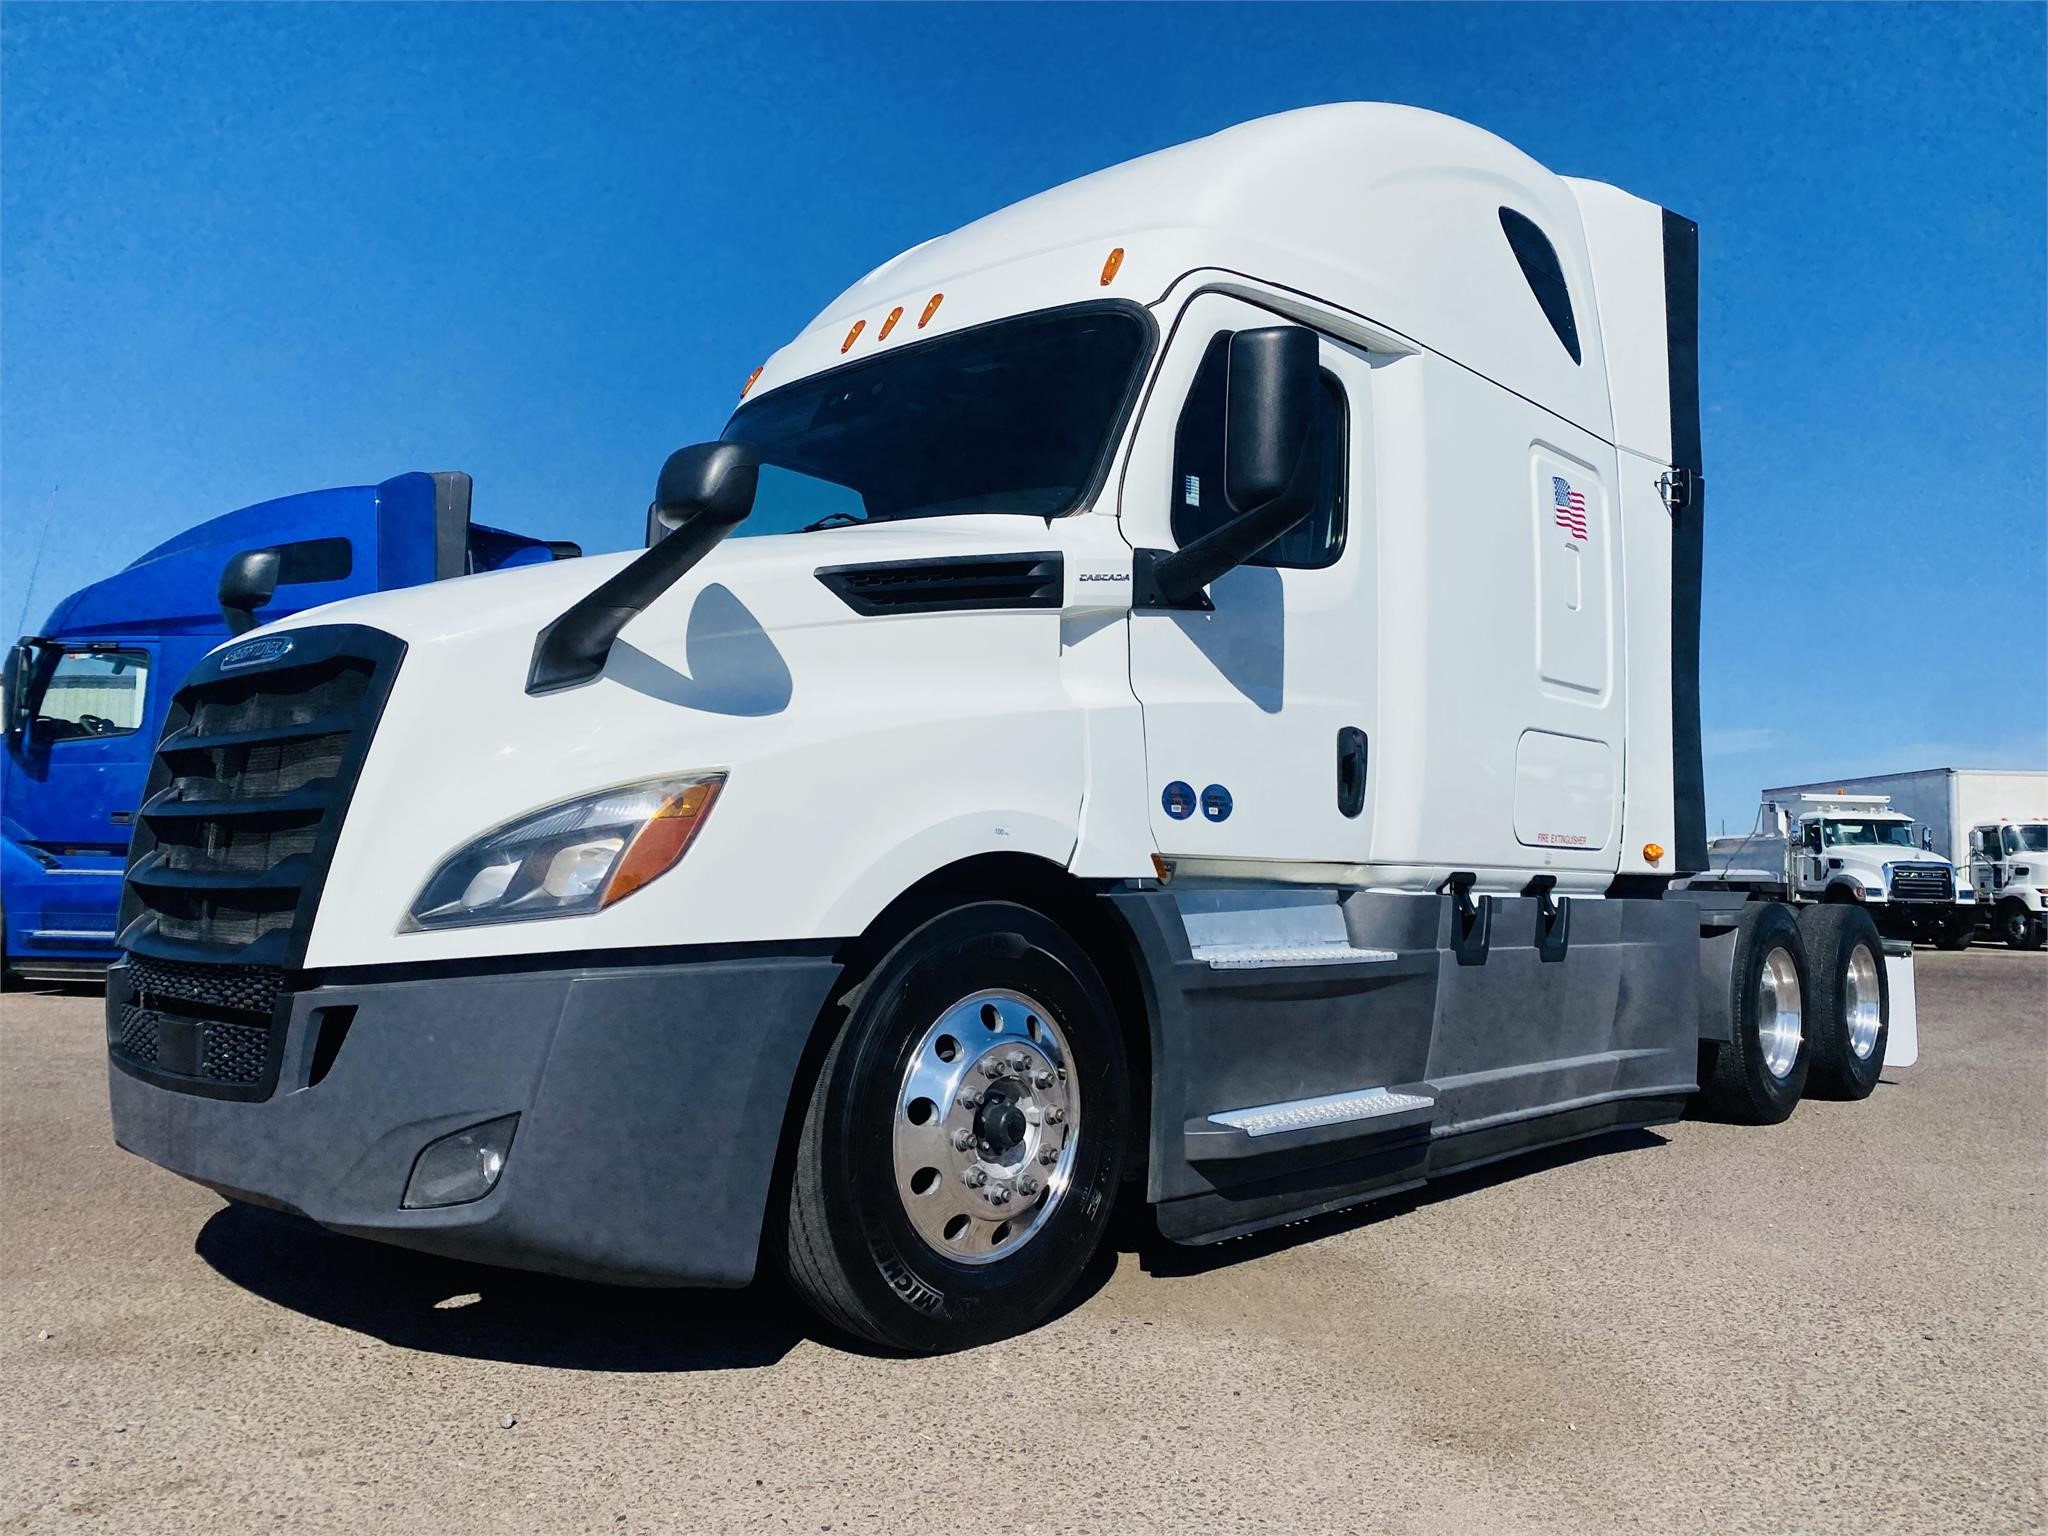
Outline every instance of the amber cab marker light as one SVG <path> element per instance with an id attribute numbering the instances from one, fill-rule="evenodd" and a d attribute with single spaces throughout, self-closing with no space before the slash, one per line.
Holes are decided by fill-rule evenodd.
<path id="1" fill-rule="evenodd" d="M 607 907 L 644 886 L 674 866 L 685 853 L 716 798 L 723 779 L 713 778 L 696 783 L 669 798 L 641 827 L 622 856 L 605 889 L 600 906 Z"/>
<path id="2" fill-rule="evenodd" d="M 1111 284 L 1121 266 L 1125 250 L 1121 247 L 1115 247 L 1108 255 L 1101 270 L 1100 285 L 1106 287 Z"/>
<path id="3" fill-rule="evenodd" d="M 891 309 L 878 331 L 878 340 L 886 340 L 904 313 L 903 307 L 899 305 Z"/>
<path id="4" fill-rule="evenodd" d="M 741 393 L 740 399 L 744 401 L 765 369 L 765 364 L 756 367 L 749 375 L 746 380 Z"/>
<path id="5" fill-rule="evenodd" d="M 1661 862 L 1665 855 L 1665 848 L 1660 844 L 1651 841 L 1643 846 L 1643 856 L 1650 865 L 1655 866 Z"/>
<path id="6" fill-rule="evenodd" d="M 932 294 L 917 324 L 918 330 L 926 327 L 937 311 L 944 297 L 943 292 Z"/>
<path id="7" fill-rule="evenodd" d="M 861 319 L 856 321 L 848 333 L 840 349 L 843 354 L 849 351 L 865 327 L 865 320 Z"/>

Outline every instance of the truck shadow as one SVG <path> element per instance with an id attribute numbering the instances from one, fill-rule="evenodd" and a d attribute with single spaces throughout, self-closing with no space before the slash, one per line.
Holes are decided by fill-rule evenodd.
<path id="1" fill-rule="evenodd" d="M 603 1285 L 466 1263 L 335 1234 L 304 1220 L 241 1204 L 229 1204 L 204 1223 L 193 1251 L 222 1277 L 272 1304 L 406 1349 L 563 1370 L 673 1373 L 773 1366 L 806 1338 L 838 1350 L 889 1360 L 898 1354 L 825 1327 L 778 1281 L 764 1277 L 744 1290 L 646 1289 Z M 1081 1306 L 1107 1283 L 1115 1268 L 1115 1249 L 1106 1244 L 1046 1322 Z"/>
<path id="2" fill-rule="evenodd" d="M 307 1222 L 234 1203 L 209 1218 L 194 1241 L 196 1255 L 229 1281 L 276 1305 L 407 1349 L 552 1368 L 625 1372 L 678 1372 L 756 1368 L 780 1361 L 803 1337 L 807 1315 L 796 1302 L 763 1285 L 740 1291 L 636 1289 L 601 1285 L 464 1263 L 329 1233 Z"/>
<path id="3" fill-rule="evenodd" d="M 1203 1246 L 1184 1246 L 1158 1235 L 1146 1214 L 1129 1213 L 1119 1246 L 1136 1254 L 1144 1274 L 1167 1279 L 1197 1276 L 1392 1220 L 1442 1201 L 1539 1173 L 1606 1156 L 1664 1147 L 1668 1138 L 1648 1129 L 1614 1132 L 1554 1148 L 1526 1153 L 1474 1170 L 1437 1177 L 1419 1189 L 1377 1199 L 1340 1211 L 1303 1219 L 1243 1237 Z"/>

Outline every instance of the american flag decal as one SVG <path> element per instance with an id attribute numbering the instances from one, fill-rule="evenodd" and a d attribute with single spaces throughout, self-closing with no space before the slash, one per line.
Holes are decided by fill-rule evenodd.
<path id="1" fill-rule="evenodd" d="M 1552 476 L 1554 495 L 1556 525 L 1564 529 L 1576 541 L 1589 541 L 1589 535 L 1584 494 L 1574 490 L 1564 478 Z"/>

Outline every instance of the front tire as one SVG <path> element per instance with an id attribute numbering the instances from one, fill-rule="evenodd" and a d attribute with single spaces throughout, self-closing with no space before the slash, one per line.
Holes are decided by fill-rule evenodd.
<path id="1" fill-rule="evenodd" d="M 2009 948 L 2021 951 L 2033 951 L 2041 948 L 2044 940 L 2044 924 L 2036 920 L 2035 916 L 2022 902 L 2009 901 L 2001 905 L 1997 915 L 1999 933 Z"/>
<path id="2" fill-rule="evenodd" d="M 1865 912 L 1858 908 L 1816 907 L 1800 912 L 1797 925 L 1806 950 L 1810 987 L 1805 1022 L 1814 1042 L 1808 1093 L 1853 1101 L 1868 1097 L 1881 1077 L 1888 1040 L 1889 1002 L 1888 978 L 1880 934 Z"/>
<path id="3" fill-rule="evenodd" d="M 1702 1043 L 1701 1098 L 1710 1115 L 1750 1124 L 1776 1124 L 1788 1119 L 1805 1088 L 1812 1051 L 1804 1020 L 1808 984 L 1807 961 L 1798 923 L 1789 908 L 1779 903 L 1751 903 L 1740 913 L 1732 970 L 1732 1040 Z M 1822 907 L 1826 910 L 1862 910 Z"/>
<path id="4" fill-rule="evenodd" d="M 1121 1036 L 1106 989 L 1086 954 L 1050 920 L 1022 906 L 988 901 L 925 922 L 895 945 L 841 1000 L 846 1014 L 813 1086 L 792 1169 L 786 1241 L 787 1272 L 795 1288 L 830 1324 L 888 1348 L 932 1354 L 989 1342 L 1035 1326 L 1067 1295 L 1101 1244 L 1121 1176 L 1129 1098 Z"/>
<path id="5" fill-rule="evenodd" d="M 1966 950 L 1973 942 L 1976 926 L 1976 918 L 1974 912 L 1963 911 L 1952 915 L 1944 921 L 1937 931 L 1935 943 L 1939 950 L 1952 952 Z"/>

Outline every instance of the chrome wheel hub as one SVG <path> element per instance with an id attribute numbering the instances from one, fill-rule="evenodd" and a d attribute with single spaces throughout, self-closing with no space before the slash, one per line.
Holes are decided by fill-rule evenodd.
<path id="1" fill-rule="evenodd" d="M 969 996 L 945 1011 L 920 1037 L 908 1061 L 895 1102 L 892 1147 L 897 1194 L 913 1227 L 928 1246 L 953 1261 L 981 1265 L 1014 1253 L 1039 1232 L 1068 1191 L 1081 1104 L 1065 1041 L 1042 1006 L 1019 992 L 989 991 Z"/>
<path id="2" fill-rule="evenodd" d="M 1759 1042 L 1766 1070 L 1776 1079 L 1788 1077 L 1798 1057 L 1803 1037 L 1801 992 L 1796 967 L 1789 951 L 1775 947 L 1766 957 L 1760 973 L 1757 1018 Z"/>
<path id="3" fill-rule="evenodd" d="M 1867 946 L 1859 944 L 1852 952 L 1845 984 L 1845 1011 L 1850 1048 L 1859 1060 L 1869 1059 L 1875 1047 L 1882 1024 L 1882 1000 L 1877 963 Z"/>

